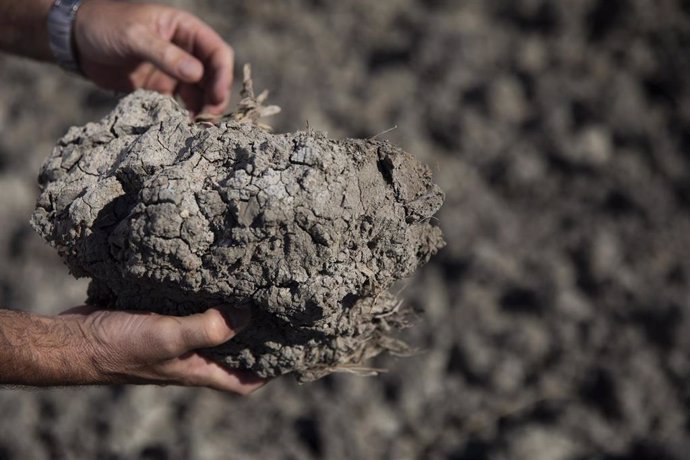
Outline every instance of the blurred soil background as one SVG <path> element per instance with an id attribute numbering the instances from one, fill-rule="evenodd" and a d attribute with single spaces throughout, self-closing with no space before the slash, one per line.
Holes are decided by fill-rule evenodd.
<path id="1" fill-rule="evenodd" d="M 283 112 L 274 122 L 278 131 L 302 129 L 307 125 L 335 136 L 367 137 L 397 125 L 386 137 L 431 165 L 448 198 L 439 218 L 449 244 L 406 288 L 405 295 L 421 313 L 422 322 L 403 336 L 425 352 L 409 359 L 379 358 L 373 364 L 390 370 L 376 379 L 339 374 L 303 387 L 284 377 L 246 400 L 198 389 L 130 387 L 0 391 L 0 459 L 448 459 L 601 460 L 687 459 L 690 446 L 690 2 L 677 0 L 435 0 L 335 1 L 320 0 L 188 1 L 175 1 L 211 22 L 235 48 L 238 64 L 252 62 L 257 89 L 269 88 Z M 86 282 L 73 280 L 57 256 L 27 225 L 37 192 L 36 177 L 41 162 L 68 127 L 100 118 L 114 106 L 116 98 L 52 67 L 4 56 L 0 64 L 0 305 L 51 314 L 84 301 Z"/>

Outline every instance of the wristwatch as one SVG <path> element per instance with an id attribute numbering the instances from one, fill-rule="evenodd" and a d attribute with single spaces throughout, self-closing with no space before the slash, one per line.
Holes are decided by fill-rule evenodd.
<path id="1" fill-rule="evenodd" d="M 54 57 L 58 64 L 65 70 L 75 73 L 80 73 L 78 60 L 74 45 L 73 34 L 73 26 L 76 14 L 83 0 L 55 0 L 55 1 L 48 15 L 47 26 L 50 47 Z"/>

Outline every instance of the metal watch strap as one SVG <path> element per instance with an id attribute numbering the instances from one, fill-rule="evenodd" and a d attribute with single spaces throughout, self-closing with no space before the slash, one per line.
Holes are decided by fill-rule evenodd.
<path id="1" fill-rule="evenodd" d="M 49 39 L 49 43 L 54 57 L 59 65 L 70 72 L 81 73 L 73 43 L 73 25 L 76 14 L 83 0 L 55 0 L 55 1 L 48 15 L 47 24 Z"/>

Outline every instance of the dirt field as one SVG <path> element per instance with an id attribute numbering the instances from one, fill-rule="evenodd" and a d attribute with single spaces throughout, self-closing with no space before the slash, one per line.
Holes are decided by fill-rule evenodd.
<path id="1" fill-rule="evenodd" d="M 423 322 L 403 337 L 425 351 L 409 359 L 380 358 L 373 363 L 390 371 L 374 379 L 340 374 L 303 387 L 284 377 L 246 400 L 202 390 L 148 387 L 0 391 L 0 459 L 276 459 L 591 459 L 686 459 L 690 448 L 690 4 L 677 0 L 519 0 L 445 0 L 327 1 L 323 0 L 179 1 L 215 25 L 236 49 L 238 63 L 252 62 L 258 88 L 272 88 L 274 101 L 284 109 L 276 121 L 279 132 L 310 126 L 336 136 L 367 137 L 397 125 L 386 137 L 431 165 L 448 197 L 439 217 L 448 245 L 407 287 L 404 294 L 422 314 Z M 49 313 L 83 302 L 87 283 L 73 280 L 54 254 L 29 227 L 39 165 L 68 127 L 98 118 L 114 107 L 116 98 L 46 66 L 0 57 L 0 305 Z"/>

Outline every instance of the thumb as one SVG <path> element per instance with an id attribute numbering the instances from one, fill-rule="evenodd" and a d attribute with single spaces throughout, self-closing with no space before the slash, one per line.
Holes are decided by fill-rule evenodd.
<path id="1" fill-rule="evenodd" d="M 181 48 L 153 33 L 146 31 L 137 34 L 130 45 L 134 55 L 138 58 L 152 63 L 159 69 L 173 78 L 186 83 L 197 83 L 203 78 L 204 68 L 201 62 L 193 56 Z"/>
<path id="2" fill-rule="evenodd" d="M 247 309 L 243 309 L 231 307 L 221 307 L 224 309 L 212 308 L 203 313 L 201 313 L 179 318 L 181 327 L 182 339 L 187 350 L 191 350 L 216 346 L 220 345 L 228 341 L 244 328 L 249 323 L 250 317 L 250 311 Z"/>

